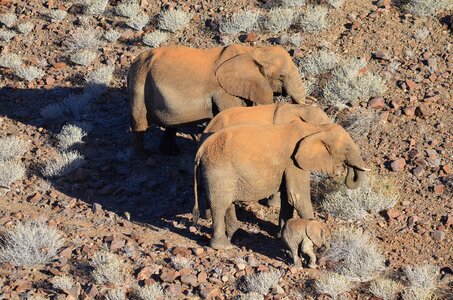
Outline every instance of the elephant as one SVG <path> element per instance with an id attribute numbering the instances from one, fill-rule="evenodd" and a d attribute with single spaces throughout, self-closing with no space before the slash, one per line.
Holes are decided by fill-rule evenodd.
<path id="1" fill-rule="evenodd" d="M 175 143 L 176 127 L 197 123 L 210 119 L 217 113 L 231 107 L 272 104 L 274 93 L 287 93 L 295 103 L 304 103 L 306 95 L 303 83 L 297 67 L 286 50 L 280 46 L 252 47 L 233 44 L 225 47 L 198 49 L 181 46 L 169 46 L 156 48 L 140 54 L 131 65 L 127 77 L 127 82 L 131 113 L 131 128 L 133 132 L 133 143 L 137 152 L 145 154 L 143 144 L 144 134 L 150 124 L 154 123 L 166 128 L 160 147 L 161 151 L 168 154 L 178 154 L 179 150 Z"/>
<path id="2" fill-rule="evenodd" d="M 308 266 L 311 268 L 316 268 L 316 256 L 313 250 L 313 246 L 320 247 L 324 246 L 326 251 L 330 248 L 331 231 L 326 224 L 315 220 L 300 219 L 292 218 L 285 223 L 282 233 L 282 242 L 289 248 L 294 262 L 294 266 L 299 268 L 302 267 L 301 256 L 299 253 L 299 248 L 303 254 L 307 255 L 310 260 Z"/>
<path id="3" fill-rule="evenodd" d="M 210 245 L 215 249 L 230 249 L 232 245 L 226 234 L 231 237 L 237 228 L 232 213 L 233 204 L 236 200 L 247 201 L 256 201 L 267 197 L 279 191 L 281 192 L 281 205 L 279 219 L 280 231 L 288 219 L 292 217 L 295 209 L 303 219 L 314 219 L 313 208 L 310 199 L 310 171 L 314 170 L 332 174 L 339 165 L 346 165 L 347 171 L 345 182 L 347 187 L 354 188 L 364 180 L 366 168 L 359 149 L 347 132 L 338 124 L 318 125 L 296 120 L 288 124 L 272 125 L 239 125 L 226 128 L 209 136 L 198 149 L 195 159 L 194 170 L 194 186 L 195 202 L 193 212 L 194 224 L 198 221 L 199 215 L 197 182 L 199 176 L 203 181 L 211 209 L 214 233 Z"/>

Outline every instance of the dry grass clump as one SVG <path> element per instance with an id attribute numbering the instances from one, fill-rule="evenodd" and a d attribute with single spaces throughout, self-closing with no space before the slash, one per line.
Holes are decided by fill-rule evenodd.
<path id="1" fill-rule="evenodd" d="M 219 25 L 219 32 L 226 34 L 236 34 L 242 32 L 249 32 L 255 30 L 258 26 L 259 14 L 260 13 L 246 10 L 241 10 L 241 11 L 234 13 L 230 18 L 226 18 L 221 21 Z"/>
<path id="2" fill-rule="evenodd" d="M 8 136 L 6 137 L 0 138 L 0 162 L 2 161 L 11 160 L 19 158 L 26 152 L 29 145 L 29 142 L 27 142 L 14 136 Z"/>
<path id="3" fill-rule="evenodd" d="M 49 17 L 52 22 L 60 22 L 66 18 L 67 14 L 67 12 L 66 11 L 57 9 L 58 10 L 52 10 L 47 13 L 47 17 Z"/>
<path id="4" fill-rule="evenodd" d="M 399 283 L 393 280 L 384 278 L 381 278 L 371 282 L 369 289 L 371 293 L 375 296 L 384 300 L 391 300 L 395 299 L 396 296 L 400 288 L 400 287 Z"/>
<path id="5" fill-rule="evenodd" d="M 343 5 L 344 1 L 345 0 L 326 0 L 326 3 L 330 5 L 336 9 L 340 8 Z"/>
<path id="6" fill-rule="evenodd" d="M 348 228 L 342 228 L 334 234 L 332 238 L 330 251 L 327 253 L 326 257 L 338 263 L 336 271 L 354 281 L 363 282 L 371 280 L 377 276 L 384 268 L 384 258 L 381 253 L 380 253 L 376 244 L 369 236 L 360 229 Z"/>
<path id="7" fill-rule="evenodd" d="M 16 35 L 16 33 L 10 30 L 0 29 L 0 40 L 4 41 L 8 41 L 15 37 Z"/>
<path id="8" fill-rule="evenodd" d="M 65 111 L 65 106 L 61 103 L 52 103 L 42 108 L 40 111 L 41 116 L 45 118 L 50 120 L 53 119 L 57 119 L 64 115 Z"/>
<path id="9" fill-rule="evenodd" d="M 49 263 L 57 254 L 59 250 L 63 245 L 64 241 L 60 233 L 57 229 L 49 227 L 49 226 L 42 222 L 29 222 L 25 223 L 20 223 L 0 237 L 0 262 L 5 263 L 9 263 L 15 266 L 20 266 L 31 267 L 36 265 Z"/>
<path id="10" fill-rule="evenodd" d="M 285 7 L 299 7 L 305 5 L 307 2 L 307 0 L 281 0 L 281 5 Z"/>
<path id="11" fill-rule="evenodd" d="M 163 43 L 167 41 L 168 37 L 167 33 L 159 30 L 155 30 L 155 31 L 148 33 L 143 36 L 142 40 L 144 44 L 153 47 L 157 47 Z"/>
<path id="12" fill-rule="evenodd" d="M 306 8 L 298 18 L 296 22 L 296 26 L 305 32 L 310 33 L 318 33 L 324 30 L 328 27 L 328 23 L 326 17 L 327 17 L 328 9 L 323 6 L 311 6 Z"/>
<path id="13" fill-rule="evenodd" d="M 262 272 L 255 274 L 250 275 L 246 277 L 245 282 L 245 288 L 247 292 L 254 292 L 258 293 L 262 295 L 267 295 L 270 289 L 278 284 L 278 282 L 282 275 L 282 271 L 277 270 L 266 272 Z"/>
<path id="14" fill-rule="evenodd" d="M 20 67 L 22 63 L 22 57 L 14 53 L 7 52 L 0 55 L 0 66 L 6 68 L 10 68 L 14 69 Z"/>
<path id="15" fill-rule="evenodd" d="M 191 19 L 192 15 L 182 10 L 174 9 L 176 10 L 170 10 L 161 12 L 158 18 L 159 28 L 166 31 L 175 32 L 181 30 L 187 26 Z"/>
<path id="16" fill-rule="evenodd" d="M 63 276 L 56 276 L 51 279 L 52 286 L 56 289 L 59 290 L 63 290 L 61 291 L 67 292 L 74 286 L 74 282 L 72 278 L 66 275 L 61 275 Z"/>
<path id="17" fill-rule="evenodd" d="M 58 142 L 58 148 L 62 150 L 66 150 L 77 144 L 83 143 L 82 142 L 83 137 L 85 137 L 87 133 L 81 128 L 77 126 L 70 124 L 66 125 L 64 125 L 60 132 L 56 137 Z"/>
<path id="18" fill-rule="evenodd" d="M 293 22 L 294 21 L 295 11 L 293 8 L 272 8 L 268 13 L 264 19 L 262 24 L 265 29 L 269 31 L 274 33 L 278 33 L 289 29 Z"/>
<path id="19" fill-rule="evenodd" d="M 362 219 L 368 215 L 368 213 L 377 213 L 381 211 L 394 206 L 397 201 L 397 194 L 392 191 L 385 190 L 378 185 L 373 185 L 373 183 L 369 180 L 363 183 L 358 189 L 349 189 L 342 185 L 339 189 L 327 194 L 321 204 L 322 208 L 331 215 L 346 220 L 355 220 Z"/>
<path id="20" fill-rule="evenodd" d="M 0 15 L 0 23 L 4 24 L 6 27 L 10 28 L 17 22 L 17 18 L 16 14 L 12 13 L 5 13 Z"/>
<path id="21" fill-rule="evenodd" d="M 70 38 L 67 42 L 68 47 L 70 50 L 91 49 L 97 49 L 102 43 L 99 38 L 100 36 L 99 32 L 89 29 L 79 28 L 73 32 Z"/>
<path id="22" fill-rule="evenodd" d="M 108 86 L 110 82 L 111 82 L 113 78 L 114 66 L 103 66 L 98 69 L 90 73 L 84 78 L 88 86 L 89 85 L 101 85 Z"/>
<path id="23" fill-rule="evenodd" d="M 368 135 L 379 123 L 379 113 L 373 110 L 369 110 L 364 108 L 351 113 L 347 116 L 345 120 L 341 120 L 341 124 L 347 131 L 351 136 L 356 141 L 368 136 Z"/>
<path id="24" fill-rule="evenodd" d="M 93 99 L 93 96 L 85 91 L 80 94 L 72 94 L 65 98 L 62 103 L 64 107 L 66 113 L 73 117 L 75 119 L 80 121 L 81 117 L 87 114 L 92 110 L 90 105 Z"/>
<path id="25" fill-rule="evenodd" d="M 10 189 L 9 188 L 9 186 L 15 181 L 21 178 L 25 175 L 25 168 L 22 162 L 8 160 L 6 161 L 0 161 L 0 188 Z"/>
<path id="26" fill-rule="evenodd" d="M 37 78 L 41 78 L 45 75 L 44 71 L 36 67 L 32 66 L 27 67 L 23 66 L 20 66 L 15 69 L 15 74 L 19 77 L 27 81 L 32 81 Z"/>
<path id="27" fill-rule="evenodd" d="M 164 293 L 162 288 L 159 284 L 155 284 L 143 287 L 138 287 L 135 292 L 135 296 L 141 300 L 155 300 L 164 296 Z"/>
<path id="28" fill-rule="evenodd" d="M 434 16 L 438 13 L 444 10 L 448 10 L 453 9 L 453 2 L 450 0 L 407 0 L 401 2 L 405 3 L 401 6 L 405 12 L 415 15 L 422 16 Z"/>
<path id="29" fill-rule="evenodd" d="M 113 30 L 106 31 L 103 37 L 108 41 L 111 42 L 115 42 L 121 37 L 121 33 L 117 31 L 112 29 Z"/>
<path id="30" fill-rule="evenodd" d="M 103 14 L 105 10 L 108 3 L 108 0 L 88 0 L 84 5 L 84 9 L 85 13 L 95 15 L 99 15 Z"/>
<path id="31" fill-rule="evenodd" d="M 333 272 L 323 272 L 315 281 L 317 293 L 326 294 L 332 297 L 333 299 L 337 299 L 339 296 L 348 291 L 352 289 L 352 282 L 346 277 L 340 274 Z"/>
<path id="32" fill-rule="evenodd" d="M 81 49 L 83 50 L 76 51 L 70 54 L 70 58 L 71 62 L 72 62 L 79 65 L 86 66 L 90 65 L 97 57 L 97 53 L 93 51 L 88 49 Z"/>
<path id="33" fill-rule="evenodd" d="M 248 293 L 242 294 L 237 298 L 235 299 L 240 300 L 263 300 L 264 298 L 264 296 L 256 292 L 250 292 Z"/>
<path id="34" fill-rule="evenodd" d="M 69 151 L 67 152 L 63 152 L 59 153 L 57 157 L 54 159 L 46 161 L 46 162 L 40 172 L 46 177 L 60 177 L 68 174 L 76 170 L 82 166 L 86 163 L 83 156 L 77 151 Z"/>
<path id="35" fill-rule="evenodd" d="M 325 73 L 335 68 L 338 64 L 339 60 L 335 53 L 331 51 L 323 49 L 314 54 L 310 55 L 305 58 L 298 61 L 297 63 L 299 67 L 300 72 L 303 77 L 309 77 L 314 76 Z"/>
<path id="36" fill-rule="evenodd" d="M 414 38 L 418 41 L 421 41 L 427 38 L 430 34 L 431 33 L 429 29 L 425 26 L 422 27 L 417 29 L 414 34 Z"/>
<path id="37" fill-rule="evenodd" d="M 141 9 L 138 0 L 126 0 L 116 6 L 115 9 L 116 14 L 123 17 L 132 18 L 136 16 L 141 13 Z"/>
<path id="38" fill-rule="evenodd" d="M 89 82 L 87 86 L 81 94 L 71 94 L 60 103 L 52 103 L 42 108 L 40 112 L 43 117 L 50 120 L 57 119 L 64 115 L 68 115 L 73 117 L 74 119 L 79 120 L 86 114 L 91 111 L 90 103 L 106 89 L 105 84 L 97 83 L 91 83 Z M 107 75 L 101 79 L 105 81 L 109 79 Z"/>
<path id="39" fill-rule="evenodd" d="M 125 24 L 129 27 L 138 31 L 140 31 L 148 24 L 150 19 L 149 16 L 148 16 L 143 13 L 141 13 L 125 21 Z"/>
<path id="40" fill-rule="evenodd" d="M 384 79 L 377 75 L 369 73 L 361 74 L 366 66 L 365 60 L 361 59 L 349 59 L 342 63 L 332 71 L 332 75 L 326 84 L 323 90 L 324 98 L 332 104 L 339 107 L 344 107 L 346 103 L 358 100 L 368 100 L 369 98 L 382 95 L 387 89 Z"/>
<path id="41" fill-rule="evenodd" d="M 414 299 L 425 299 L 431 296 L 433 292 L 437 286 L 437 276 L 438 274 L 437 267 L 426 263 L 421 265 L 415 266 L 407 266 L 404 270 L 405 275 L 410 285 L 408 290 L 405 292 L 408 294 L 406 297 L 410 295 L 413 296 L 425 296 L 422 298 L 411 298 Z M 406 299 L 405 297 L 402 298 Z"/>
<path id="42" fill-rule="evenodd" d="M 106 293 L 105 298 L 107 300 L 126 300 L 126 293 L 124 289 L 122 288 L 114 288 L 116 289 L 111 289 Z"/>
<path id="43" fill-rule="evenodd" d="M 19 32 L 23 34 L 27 34 L 33 30 L 34 26 L 34 24 L 30 22 L 25 22 L 17 25 L 17 29 Z"/>
<path id="44" fill-rule="evenodd" d="M 19 139 L 13 136 L 8 137 L 0 138 L 0 188 L 9 189 L 9 186 L 15 181 L 23 177 L 25 173 L 25 167 L 21 161 L 17 161 L 27 150 L 29 143 Z"/>
<path id="45" fill-rule="evenodd" d="M 124 284 L 126 276 L 126 267 L 124 263 L 115 255 L 109 252 L 103 250 L 95 253 L 92 260 L 91 265 L 94 268 L 92 274 L 94 280 L 99 284 L 113 283 L 114 284 L 120 285 Z"/>

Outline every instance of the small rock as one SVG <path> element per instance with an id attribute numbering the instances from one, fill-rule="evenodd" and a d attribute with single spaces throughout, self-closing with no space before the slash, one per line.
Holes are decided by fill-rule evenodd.
<path id="1" fill-rule="evenodd" d="M 440 96 L 439 95 L 436 95 L 431 97 L 426 97 L 422 100 L 426 103 L 432 103 L 437 102 L 440 98 Z"/>
<path id="2" fill-rule="evenodd" d="M 92 207 L 92 211 L 95 213 L 98 212 L 102 212 L 102 205 L 101 205 L 98 203 L 93 203 Z"/>
<path id="3" fill-rule="evenodd" d="M 199 273 L 197 277 L 197 281 L 199 284 L 206 283 L 207 281 L 208 276 L 206 272 L 203 271 Z"/>
<path id="4" fill-rule="evenodd" d="M 405 82 L 406 84 L 409 89 L 410 90 L 414 90 L 418 85 L 412 80 L 408 79 L 407 78 Z"/>
<path id="5" fill-rule="evenodd" d="M 401 106 L 402 100 L 403 99 L 398 98 L 394 98 L 396 99 L 392 99 L 390 103 L 391 107 L 393 108 L 397 108 Z"/>
<path id="6" fill-rule="evenodd" d="M 413 174 L 418 177 L 419 176 L 423 175 L 424 171 L 425 170 L 421 167 L 420 166 L 416 167 L 413 171 Z"/>
<path id="7" fill-rule="evenodd" d="M 388 54 L 386 52 L 382 51 L 377 51 L 372 53 L 373 57 L 378 59 L 389 60 L 390 58 Z"/>
<path id="8" fill-rule="evenodd" d="M 445 187 L 443 184 L 437 184 L 439 185 L 434 186 L 434 192 L 439 195 L 444 193 Z"/>
<path id="9" fill-rule="evenodd" d="M 255 33 L 253 32 L 249 32 L 251 33 L 248 33 L 245 39 L 245 42 L 253 42 L 257 40 L 257 37 Z"/>
<path id="10" fill-rule="evenodd" d="M 382 97 L 374 97 L 368 102 L 368 106 L 369 108 L 378 109 L 383 109 L 385 106 L 384 98 Z"/>
<path id="11" fill-rule="evenodd" d="M 32 203 L 37 203 L 41 198 L 41 194 L 38 192 L 37 192 L 27 200 Z"/>
<path id="12" fill-rule="evenodd" d="M 448 227 L 453 226 L 453 215 L 451 214 L 446 217 L 445 226 Z"/>
<path id="13" fill-rule="evenodd" d="M 400 158 L 395 160 L 390 164 L 392 171 L 397 172 L 404 170 L 406 163 L 404 158 Z"/>
<path id="14" fill-rule="evenodd" d="M 408 223 L 408 227 L 410 227 L 414 225 L 415 223 L 419 221 L 419 217 L 417 216 L 411 216 L 410 218 L 409 216 Z"/>
<path id="15" fill-rule="evenodd" d="M 240 270 L 244 270 L 246 267 L 247 266 L 243 263 L 237 263 L 236 266 L 237 269 Z"/>
<path id="16" fill-rule="evenodd" d="M 145 267 L 140 270 L 140 271 L 137 275 L 137 280 L 141 281 L 142 280 L 148 279 L 150 277 L 154 270 L 150 267 Z"/>
<path id="17" fill-rule="evenodd" d="M 415 112 L 416 116 L 420 117 L 421 118 L 429 116 L 431 113 L 429 109 L 426 104 L 422 104 L 416 108 Z"/>
<path id="18" fill-rule="evenodd" d="M 198 286 L 197 276 L 196 276 L 193 274 L 189 274 L 187 275 L 181 275 L 180 281 L 184 284 L 190 285 L 190 286 L 194 287 Z"/>
<path id="19" fill-rule="evenodd" d="M 213 300 L 221 295 L 221 293 L 219 289 L 211 286 L 205 286 L 200 289 L 200 295 L 203 299 L 212 300 Z"/>
<path id="20" fill-rule="evenodd" d="M 414 106 L 408 106 L 410 107 L 406 107 L 403 111 L 405 115 L 409 116 L 413 116 L 415 115 L 416 107 Z"/>
<path id="21" fill-rule="evenodd" d="M 400 214 L 396 209 L 392 208 L 391 208 L 386 210 L 387 217 L 390 219 L 396 219 L 399 215 L 400 217 Z"/>
<path id="22" fill-rule="evenodd" d="M 160 278 L 162 281 L 172 283 L 180 274 L 178 271 L 166 268 L 164 268 L 161 273 Z"/>
<path id="23" fill-rule="evenodd" d="M 53 85 L 54 82 L 55 84 L 55 78 L 54 78 L 51 76 L 47 76 L 45 79 L 46 84 L 49 85 Z"/>
<path id="24" fill-rule="evenodd" d="M 273 295 L 278 294 L 285 294 L 285 292 L 283 288 L 279 285 L 274 285 L 276 286 L 273 286 L 271 290 Z"/>
<path id="25" fill-rule="evenodd" d="M 146 163 L 146 165 L 151 167 L 155 167 L 157 166 L 157 162 L 151 157 L 149 157 L 146 161 L 145 165 Z"/>
<path id="26" fill-rule="evenodd" d="M 53 64 L 52 63 L 53 68 L 58 69 L 62 69 L 67 67 L 67 64 L 63 62 L 57 62 Z"/>
<path id="27" fill-rule="evenodd" d="M 436 230 L 431 233 L 431 237 L 435 239 L 434 240 L 438 241 L 438 242 L 442 241 L 445 237 L 445 233 L 439 230 Z"/>

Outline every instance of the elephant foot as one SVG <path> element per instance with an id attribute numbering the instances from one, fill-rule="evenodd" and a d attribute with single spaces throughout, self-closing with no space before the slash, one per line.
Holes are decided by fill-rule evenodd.
<path id="1" fill-rule="evenodd" d="M 265 206 L 275 208 L 279 208 L 280 206 L 280 202 L 281 202 L 279 198 L 276 198 L 275 196 L 273 197 L 272 197 L 264 201 Z"/>
<path id="2" fill-rule="evenodd" d="M 317 268 L 318 266 L 318 265 L 314 263 L 311 263 L 307 266 L 310 268 Z"/>
<path id="3" fill-rule="evenodd" d="M 209 208 L 205 210 L 205 218 L 208 219 L 212 219 L 212 217 L 211 208 L 210 210 Z"/>
<path id="4" fill-rule="evenodd" d="M 240 224 L 237 222 L 228 222 L 226 226 L 226 228 L 227 236 L 231 239 L 236 231 L 240 228 Z"/>
<path id="5" fill-rule="evenodd" d="M 210 244 L 210 245 L 213 249 L 220 250 L 225 250 L 232 249 L 233 247 L 233 246 L 229 240 L 225 237 L 221 238 L 212 238 Z"/>

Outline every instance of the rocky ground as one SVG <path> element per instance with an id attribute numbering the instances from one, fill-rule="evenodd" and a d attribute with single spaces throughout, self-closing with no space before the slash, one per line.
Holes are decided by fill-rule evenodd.
<path id="1" fill-rule="evenodd" d="M 13 12 L 22 20 L 35 23 L 34 31 L 26 35 L 19 34 L 1 45 L 1 53 L 12 52 L 21 55 L 26 65 L 38 66 L 46 72 L 44 76 L 29 82 L 19 79 L 10 68 L 0 68 L 0 137 L 12 135 L 30 142 L 28 151 L 21 159 L 27 168 L 26 175 L 0 195 L 0 230 L 7 231 L 20 221 L 41 220 L 64 233 L 64 245 L 56 260 L 48 264 L 27 268 L 4 263 L 0 269 L 0 292 L 4 299 L 32 299 L 37 296 L 59 299 L 102 299 L 115 285 L 97 283 L 92 279 L 90 262 L 97 251 L 105 249 L 119 256 L 127 267 L 127 278 L 121 286 L 132 291 L 135 285 L 161 284 L 168 299 L 230 299 L 243 293 L 242 283 L 247 275 L 281 269 L 282 277 L 264 299 L 329 299 L 315 290 L 314 279 L 331 265 L 323 260 L 320 268 L 300 270 L 290 267 L 290 260 L 274 235 L 277 227 L 278 210 L 255 203 L 238 204 L 237 213 L 244 226 L 233 240 L 236 249 L 216 252 L 209 247 L 210 222 L 202 219 L 200 230 L 191 225 L 191 212 L 193 203 L 192 166 L 196 145 L 190 134 L 199 131 L 201 127 L 185 128 L 177 135 L 183 154 L 176 157 L 163 156 L 155 150 L 149 159 L 135 158 L 130 151 L 129 112 L 125 78 L 129 65 L 139 53 L 149 48 L 140 41 L 142 35 L 155 29 L 157 25 L 155 16 L 163 9 L 175 7 L 177 3 L 169 1 L 141 1 L 143 10 L 154 18 L 141 32 L 126 27 L 123 19 L 110 11 L 118 1 L 109 1 L 106 12 L 100 16 L 84 15 L 79 6 L 69 1 L 16 1 L 0 0 L 0 13 Z M 355 137 L 374 176 L 392 183 L 399 195 L 397 206 L 359 221 L 343 221 L 327 215 L 318 207 L 317 216 L 334 228 L 349 225 L 362 228 L 376 240 L 385 258 L 386 274 L 404 281 L 401 274 L 404 266 L 424 262 L 435 265 L 439 272 L 438 299 L 452 299 L 453 281 L 453 181 L 451 160 L 453 153 L 452 127 L 453 121 L 451 90 L 453 75 L 451 12 L 441 12 L 437 17 L 418 17 L 405 13 L 392 3 L 351 0 L 329 14 L 329 29 L 317 34 L 302 33 L 300 45 L 283 45 L 294 57 L 305 57 L 323 46 L 343 57 L 364 57 L 368 62 L 367 68 L 385 78 L 388 89 L 384 95 L 366 101 L 350 103 L 343 113 L 323 102 L 323 107 L 341 122 L 349 115 L 371 113 L 377 117 L 365 125 L 367 134 Z M 49 121 L 40 114 L 40 109 L 51 103 L 60 102 L 71 93 L 81 93 L 84 76 L 103 65 L 115 66 L 114 77 L 107 90 L 93 102 L 90 109 L 80 119 L 92 128 L 77 149 L 87 162 L 72 174 L 46 180 L 39 171 L 42 165 L 57 154 L 55 136 L 64 124 L 75 121 L 68 116 Z M 226 42 L 266 45 L 298 31 L 292 30 L 283 34 L 257 32 L 236 36 L 218 34 L 218 19 L 240 9 L 269 9 L 269 4 L 262 1 L 204 1 L 186 1 L 181 7 L 194 15 L 186 29 L 170 34 L 166 44 L 182 44 L 197 47 L 219 46 Z M 122 33 L 119 42 L 104 43 L 97 48 L 98 59 L 88 66 L 73 65 L 67 57 L 66 42 L 74 31 L 82 26 L 101 32 L 113 28 Z M 347 299 L 377 299 L 367 290 L 367 283 L 361 283 L 345 294 Z M 51 278 L 68 274 L 75 282 L 75 288 L 64 291 L 53 288 Z M 58 8 L 69 12 L 62 22 L 51 22 L 45 16 L 45 11 Z M 149 135 L 150 148 L 161 133 L 159 128 L 152 128 Z M 426 29 L 428 34 L 419 39 L 413 36 Z M 175 257 L 184 257 L 181 264 L 174 263 Z"/>

